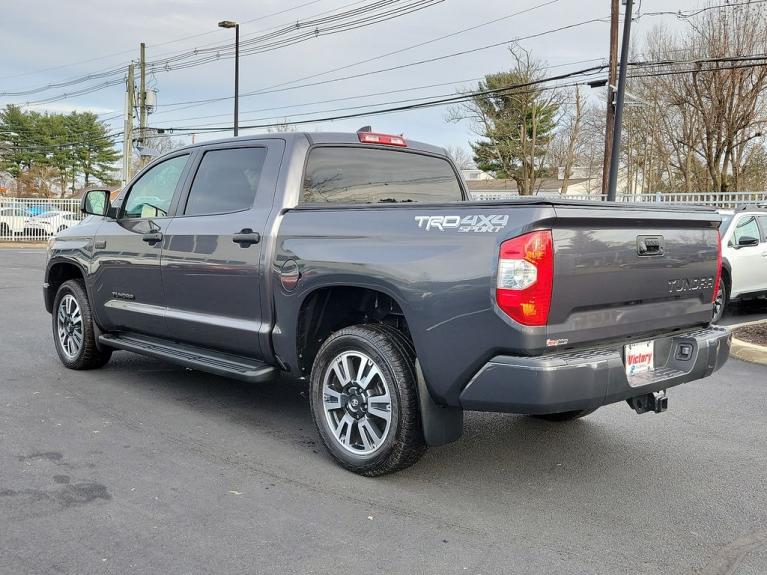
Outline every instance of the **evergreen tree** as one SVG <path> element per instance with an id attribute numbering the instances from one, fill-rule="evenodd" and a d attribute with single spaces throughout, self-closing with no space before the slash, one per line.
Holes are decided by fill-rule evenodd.
<path id="1" fill-rule="evenodd" d="M 56 182 L 62 196 L 67 189 L 74 191 L 80 182 L 88 186 L 94 179 L 106 185 L 113 185 L 116 181 L 111 174 L 120 155 L 115 149 L 108 127 L 92 113 L 44 114 L 33 111 L 25 111 L 15 105 L 8 105 L 0 114 L 0 171 L 6 171 L 19 181 L 26 175 L 25 181 L 39 193 L 50 189 L 50 181 L 34 183 L 42 177 Z"/>

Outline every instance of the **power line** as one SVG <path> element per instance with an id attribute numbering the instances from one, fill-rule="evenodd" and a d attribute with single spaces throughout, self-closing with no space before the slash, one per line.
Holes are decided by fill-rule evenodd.
<path id="1" fill-rule="evenodd" d="M 324 1 L 325 0 L 312 0 L 293 7 L 281 10 L 262 16 L 246 20 L 242 20 L 239 24 L 246 24 L 264 20 L 275 16 L 284 14 L 298 9 Z M 183 37 L 176 39 L 155 44 L 147 43 L 147 46 L 154 48 L 180 42 L 189 39 L 212 34 L 219 32 L 218 28 L 208 31 Z M 351 4 L 355 4 L 362 3 L 359 1 Z"/>
<path id="2" fill-rule="evenodd" d="M 389 56 L 398 54 L 418 48 L 472 31 L 533 11 L 540 8 L 554 4 L 561 0 L 550 0 L 525 9 L 521 10 L 499 17 L 428 40 L 372 57 L 334 68 L 271 86 L 268 89 L 279 87 L 314 78 L 331 73 L 340 71 L 363 64 L 369 63 Z"/>
<path id="3" fill-rule="evenodd" d="M 293 122 L 285 122 L 282 124 L 293 125 L 353 118 L 379 114 L 413 110 L 423 108 L 450 104 L 468 100 L 485 95 L 496 95 L 560 80 L 567 79 L 601 70 L 605 67 L 600 65 L 523 83 L 505 86 L 500 88 L 476 91 L 435 99 L 425 102 L 387 108 L 370 112 L 362 112 L 309 120 L 301 120 Z M 182 130 L 200 132 L 214 132 L 231 130 L 231 126 L 210 128 L 204 127 L 189 127 L 169 128 L 174 132 Z M 275 124 L 256 125 L 242 126 L 242 129 L 249 129 L 270 127 Z"/>
<path id="4" fill-rule="evenodd" d="M 749 0 L 748 2 L 742 3 L 730 3 L 706 6 L 702 8 L 688 11 L 666 11 L 646 12 L 638 15 L 634 18 L 635 22 L 644 16 L 664 16 L 668 15 L 675 16 L 680 19 L 688 19 L 711 10 L 726 8 L 749 8 L 753 6 L 767 3 L 767 0 Z"/>
<path id="5" fill-rule="evenodd" d="M 304 107 L 343 101 L 364 99 L 370 97 L 395 94 L 407 92 L 417 91 L 430 88 L 457 85 L 469 82 L 484 80 L 484 76 L 411 87 L 356 95 L 282 106 L 275 106 L 271 107 L 247 110 L 241 112 L 244 114 L 255 113 Z M 195 120 L 211 118 L 230 117 L 230 112 L 217 114 L 199 115 L 191 117 L 181 118 L 177 118 L 170 120 L 162 120 L 158 122 L 153 122 L 155 125 L 188 120 Z M 604 58 L 593 58 L 543 67 L 541 70 L 547 70 L 586 63 L 603 62 Z"/>
<path id="6" fill-rule="evenodd" d="M 289 24 L 282 25 L 270 34 L 242 42 L 240 46 L 257 45 L 249 50 L 243 50 L 243 55 L 269 51 L 325 35 L 334 34 L 385 21 L 438 4 L 445 0 L 378 0 L 371 4 L 320 19 L 309 20 L 305 23 Z M 234 57 L 226 51 L 233 50 L 233 44 L 224 44 L 206 48 L 197 48 L 162 59 L 149 62 L 148 65 L 152 73 L 188 68 L 209 62 Z M 124 65 L 71 79 L 23 90 L 0 92 L 0 97 L 15 97 L 33 94 L 117 75 L 124 75 Z M 74 93 L 53 96 L 40 101 L 40 103 L 48 103 L 68 97 L 99 90 L 123 82 L 118 80 L 82 89 Z M 302 29 L 307 26 L 315 28 L 299 38 L 290 38 L 258 48 L 259 43 Z M 376 11 L 401 1 L 407 4 L 385 12 Z M 211 54 L 195 61 L 179 64 L 175 63 L 201 54 Z M 344 6 L 353 6 L 361 3 L 357 1 Z M 342 21 L 340 25 L 330 26 L 337 21 Z M 338 9 L 319 13 L 326 14 Z M 273 14 L 283 13 L 290 10 L 284 10 Z M 327 27 L 319 28 L 320 24 Z"/>
<path id="7" fill-rule="evenodd" d="M 124 75 L 124 65 L 117 67 L 72 79 L 15 92 L 2 92 L 0 96 L 10 96 L 29 95 L 59 87 L 74 85 L 95 79 L 105 78 L 119 74 Z M 695 10 L 683 11 L 668 11 L 646 12 L 641 16 L 660 16 L 669 15 L 681 18 L 690 18 L 708 10 L 731 8 L 746 8 L 754 5 L 765 4 L 767 0 L 752 0 L 747 3 L 729 3 L 710 6 Z M 121 80 L 88 87 L 78 91 L 44 99 L 36 103 L 51 103 L 63 99 L 83 95 L 100 90 L 122 83 Z M 117 55 L 131 53 L 132 49 L 94 58 L 87 59 L 77 62 L 55 66 L 31 72 L 2 77 L 0 79 L 5 79 L 26 76 L 46 71 L 70 67 L 78 64 L 101 60 Z M 303 7 L 317 3 L 322 0 L 314 0 L 259 17 L 243 21 L 245 23 L 258 21 L 299 9 Z M 163 70 L 156 68 L 180 57 L 187 58 L 198 53 L 200 49 L 194 49 L 162 60 L 150 63 L 150 67 L 155 66 L 154 72 Z M 167 45 L 189 39 L 216 33 L 218 29 L 170 40 L 156 44 L 149 44 L 151 48 Z M 329 13 L 344 7 L 358 4 L 365 0 L 361 0 L 331 10 L 319 13 L 320 15 Z M 231 44 L 220 45 L 206 50 L 218 50 L 231 48 Z M 228 54 L 219 54 L 209 61 L 233 57 Z M 184 64 L 183 68 L 195 65 L 200 65 L 200 63 Z M 535 9 L 540 6 L 531 7 L 527 11 Z M 300 81 L 299 79 L 288 83 Z M 251 53 L 259 53 L 258 50 Z M 559 0 L 542 4 L 552 3 Z M 279 26 L 271 29 L 280 28 Z"/>
<path id="8" fill-rule="evenodd" d="M 365 117 L 407 111 L 452 104 L 467 101 L 484 95 L 512 93 L 518 89 L 570 78 L 596 71 L 603 70 L 605 66 L 595 66 L 522 84 L 511 85 L 491 90 L 469 92 L 449 97 L 435 99 L 424 102 L 386 108 L 370 111 L 344 114 L 327 117 L 302 120 L 281 122 L 280 125 L 299 125 Z M 652 72 L 645 74 L 631 74 L 628 78 L 653 77 L 686 74 L 696 72 L 712 72 L 751 67 L 760 67 L 767 66 L 767 57 L 759 56 L 752 56 L 750 60 L 762 60 L 762 63 L 738 64 L 731 66 L 708 69 L 703 69 L 699 67 L 661 72 Z M 209 133 L 222 132 L 231 130 L 230 126 L 220 127 L 189 126 L 185 127 L 165 128 L 171 132 L 197 133 L 202 132 Z M 240 129 L 254 129 L 272 127 L 274 123 L 245 125 Z M 646 62 L 637 64 L 633 67 L 643 67 L 669 65 L 669 61 L 653 63 Z M 712 59 L 710 63 L 721 63 L 728 60 L 724 58 Z M 705 59 L 694 62 L 681 62 L 685 64 L 694 63 L 698 64 L 709 63 Z M 736 62 L 744 60 L 742 56 L 729 59 Z M 558 86 L 553 89 L 559 88 L 567 86 Z"/>
<path id="9" fill-rule="evenodd" d="M 336 108 L 326 109 L 300 113 L 292 114 L 290 118 L 313 115 L 321 113 L 327 113 L 348 110 L 356 110 L 378 106 L 397 104 L 401 104 L 410 102 L 429 101 L 441 97 L 448 97 L 455 92 L 448 94 L 444 94 L 433 95 L 415 98 L 409 98 L 401 100 L 390 100 L 383 102 Z M 278 116 L 273 116 L 257 118 L 250 118 L 250 121 L 255 121 L 262 122 L 268 120 L 278 120 L 285 117 L 278 114 Z M 219 123 L 210 123 L 208 124 L 199 124 L 198 127 L 215 126 Z M 546 89 L 558 89 L 566 85 L 558 85 Z M 577 84 L 568 84 L 565 86 L 573 86 Z M 580 84 L 586 83 L 582 81 Z M 512 93 L 517 94 L 517 92 Z"/>
<path id="10" fill-rule="evenodd" d="M 605 69 L 604 64 L 577 70 L 524 83 L 509 85 L 494 89 L 472 91 L 445 97 L 430 98 L 426 101 L 368 111 L 336 115 L 327 117 L 281 122 L 285 125 L 298 125 L 380 115 L 465 102 L 481 96 L 519 93 L 520 89 L 536 86 L 538 90 L 559 89 L 570 86 L 582 85 L 584 81 L 552 86 L 542 86 L 545 84 L 592 74 Z M 691 68 L 630 74 L 630 78 L 658 77 L 672 75 L 707 72 L 718 72 L 736 69 L 767 66 L 767 55 L 745 55 L 739 56 L 680 61 L 635 62 L 629 64 L 634 68 L 647 69 L 675 65 L 687 65 Z M 196 126 L 179 126 L 165 129 L 166 133 L 213 133 L 231 130 L 230 126 L 220 127 Z M 64 146 L 83 144 L 80 140 L 62 144 L 40 145 L 38 149 L 53 148 Z M 274 123 L 241 126 L 245 129 L 265 128 L 275 125 Z M 123 132 L 113 132 L 95 139 L 102 140 L 117 138 Z M 733 63 L 728 67 L 703 68 L 702 64 L 720 64 Z M 366 107 L 377 105 L 372 103 Z"/>
<path id="11" fill-rule="evenodd" d="M 323 28 L 316 28 L 308 33 L 303 33 L 297 38 L 288 39 L 265 46 L 242 51 L 243 55 L 272 51 L 321 36 L 335 34 L 388 21 L 432 6 L 440 3 L 445 0 L 402 0 L 410 3 L 403 6 L 384 12 L 378 12 L 369 17 L 364 15 L 368 12 L 372 12 L 399 0 L 381 0 L 374 4 L 329 17 L 329 23 L 335 20 L 348 18 L 351 13 L 355 16 L 363 16 L 354 20 Z M 86 87 L 70 93 L 62 93 L 39 100 L 25 103 L 29 105 L 46 104 L 94 92 L 123 83 L 123 79 L 118 79 Z M 181 55 L 158 62 L 149 63 L 150 73 L 154 73 L 182 69 L 221 59 L 228 59 L 228 55 L 221 56 L 219 52 L 202 60 L 170 66 L 170 62 L 174 59 L 187 56 Z M 91 79 L 91 76 L 106 77 L 117 72 L 123 73 L 122 68 L 118 70 L 84 77 L 60 84 L 72 85 Z M 24 91 L 23 96 L 34 92 L 47 91 L 52 85 Z M 0 93 L 0 97 L 21 93 L 6 92 Z M 288 33 L 292 28 L 283 28 L 282 33 Z M 158 64 L 162 64 L 162 68 L 157 68 Z"/>
<path id="12" fill-rule="evenodd" d="M 354 0 L 356 1 L 337 6 L 331 9 L 305 16 L 303 19 L 299 18 L 295 22 L 275 25 L 270 27 L 257 30 L 241 35 L 241 39 L 248 39 L 254 37 L 259 34 L 276 30 L 283 28 L 289 25 L 294 25 L 309 19 L 334 13 L 346 8 L 366 2 L 370 0 Z M 191 51 L 217 45 L 217 42 L 210 42 L 196 47 Z M 177 54 L 173 52 L 167 52 L 154 56 L 160 59 Z M 244 25 L 260 19 L 243 20 L 240 23 Z M 217 30 L 213 30 L 203 33 L 197 35 L 199 36 L 213 33 Z M 149 47 L 155 47 L 163 44 L 158 44 L 154 45 L 148 44 Z M 323 0 L 316 0 L 307 4 L 312 4 Z"/>
<path id="13" fill-rule="evenodd" d="M 452 97 L 435 100 L 430 98 L 425 102 L 388 109 L 323 118 L 290 122 L 282 122 L 289 125 L 298 124 L 312 123 L 402 111 L 469 100 L 479 95 L 496 92 L 501 93 L 519 89 L 520 85 L 503 87 L 495 90 L 480 92 L 470 92 Z M 653 67 L 666 66 L 672 64 L 690 64 L 736 62 L 760 60 L 764 61 L 767 57 L 759 55 L 724 58 L 718 58 L 702 60 L 676 61 L 642 62 L 631 63 L 632 67 Z M 696 72 L 708 72 L 767 65 L 763 62 L 759 64 L 746 64 L 739 66 L 729 66 L 724 68 L 702 69 L 698 67 L 687 70 L 675 70 L 664 72 L 653 72 L 645 74 L 632 74 L 631 78 L 649 77 Z M 604 69 L 604 66 L 596 66 L 540 80 L 531 84 L 537 84 L 541 82 L 550 82 L 558 79 L 582 75 Z M 205 126 L 165 128 L 166 132 L 184 131 L 189 132 L 198 132 L 202 131 L 211 132 L 228 130 L 230 128 L 211 128 Z M 380 104 L 370 104 L 348 108 L 340 108 L 339 110 L 355 109 L 371 107 Z M 261 128 L 275 125 L 271 123 L 251 126 L 244 126 L 244 128 Z M 114 132 L 104 137 L 115 138 L 123 132 Z M 410 102 L 418 100 L 422 100 L 426 98 L 415 98 L 401 101 Z M 569 84 L 565 86 L 555 86 L 554 89 L 577 84 Z M 331 110 L 325 110 L 312 113 L 323 113 Z"/>
<path id="14" fill-rule="evenodd" d="M 130 49 L 101 56 L 61 65 L 54 66 L 29 72 L 0 77 L 0 80 L 29 76 L 44 72 L 66 68 L 86 63 L 108 59 L 115 56 L 134 53 L 135 49 Z M 310 5 L 318 3 L 324 0 L 311 0 L 311 1 L 286 9 L 253 19 L 243 21 L 243 23 L 250 23 L 262 20 L 298 9 Z M 209 31 L 186 36 L 156 44 L 147 43 L 149 47 L 157 47 L 179 42 L 189 39 L 219 32 L 220 30 L 217 28 Z"/>
<path id="15" fill-rule="evenodd" d="M 589 24 L 604 21 L 601 19 L 592 19 L 548 30 L 537 33 L 477 47 L 416 61 L 380 69 L 315 82 L 285 87 L 270 87 L 240 94 L 240 98 L 299 89 L 359 78 L 431 63 L 490 49 L 508 45 L 512 43 L 539 37 L 582 26 Z M 172 103 L 163 105 L 163 109 L 168 106 L 191 104 L 182 109 L 186 109 L 213 102 L 228 100 L 233 96 L 223 97 Z M 176 108 L 175 112 L 183 108 Z M 155 112 L 159 114 L 164 112 Z"/>
<path id="16" fill-rule="evenodd" d="M 319 37 L 356 29 L 383 22 L 409 14 L 440 3 L 445 0 L 412 0 L 409 5 L 399 6 L 387 11 L 378 13 L 351 21 L 332 24 L 337 20 L 342 20 L 348 16 L 346 13 L 330 17 L 332 20 L 322 23 L 323 28 L 313 22 L 303 23 L 299 26 L 291 26 L 272 34 L 257 38 L 241 43 L 241 55 L 249 55 L 262 53 L 289 46 Z M 233 44 L 229 45 L 196 50 L 186 54 L 150 63 L 153 70 L 165 72 L 193 67 L 216 61 L 233 58 Z M 263 43 L 276 37 L 296 31 L 301 32 L 296 36 L 277 40 L 270 43 Z M 393 1 L 403 0 L 385 0 L 372 8 L 376 9 L 384 7 Z M 200 54 L 204 55 L 189 62 L 175 63 L 181 60 L 196 57 Z M 357 9 L 361 15 L 363 10 L 372 12 L 371 6 Z"/>

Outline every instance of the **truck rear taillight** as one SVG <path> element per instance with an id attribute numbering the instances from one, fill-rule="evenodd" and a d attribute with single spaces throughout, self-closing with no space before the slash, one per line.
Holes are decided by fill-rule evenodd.
<path id="1" fill-rule="evenodd" d="M 722 258 L 721 235 L 718 229 L 717 232 L 717 262 L 715 280 L 713 288 L 712 303 L 715 303 L 719 289 L 721 278 Z"/>
<path id="2" fill-rule="evenodd" d="M 403 147 L 407 147 L 407 144 L 404 138 L 400 136 L 375 133 L 371 132 L 359 132 L 358 135 L 360 143 L 365 143 Z"/>
<path id="3" fill-rule="evenodd" d="M 542 230 L 529 233 L 506 241 L 501 244 L 496 289 L 496 300 L 499 307 L 511 318 L 521 324 L 531 326 L 543 326 L 547 324 L 552 297 L 554 260 L 552 235 L 550 230 Z"/>

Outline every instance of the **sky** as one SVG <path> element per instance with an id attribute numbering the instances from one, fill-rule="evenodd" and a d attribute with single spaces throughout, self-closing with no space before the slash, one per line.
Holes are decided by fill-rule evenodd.
<path id="1" fill-rule="evenodd" d="M 556 75 L 607 61 L 610 0 L 444 0 L 419 11 L 367 27 L 319 37 L 276 50 L 240 57 L 240 94 L 284 83 L 292 86 L 388 68 L 493 44 L 500 46 L 429 63 L 366 76 L 278 92 L 240 97 L 240 125 L 304 119 L 307 112 L 423 97 L 451 95 L 458 90 L 472 88 L 483 75 L 508 69 L 512 62 L 505 42 L 593 19 L 605 19 L 518 42 L 551 69 L 547 73 Z M 216 27 L 219 20 L 240 21 L 241 41 L 278 27 L 367 5 L 375 0 L 161 0 L 85 0 L 4 2 L 0 24 L 0 93 L 23 91 L 120 67 L 126 70 L 129 62 L 139 58 L 139 42 L 145 42 L 148 61 L 208 46 L 233 42 L 234 31 Z M 233 92 L 233 59 L 220 59 L 194 68 L 159 70 L 147 75 L 148 86 L 157 90 L 157 108 L 148 120 L 149 127 L 231 126 L 232 99 L 198 105 L 173 105 L 208 98 L 230 98 Z M 474 137 L 467 122 L 447 123 L 446 108 L 440 107 L 362 118 L 313 123 L 297 128 L 304 130 L 354 131 L 367 124 L 376 131 L 397 134 L 443 146 L 454 145 L 466 147 Z M 123 131 L 124 84 L 31 107 L 52 112 L 93 111 L 117 132 Z M 682 31 L 684 25 L 673 15 L 652 16 L 650 12 L 688 10 L 702 6 L 698 0 L 642 0 L 631 34 L 637 39 L 658 24 Z M 25 103 L 99 84 L 105 80 L 95 79 L 75 86 L 52 89 L 32 95 L 0 97 L 0 105 Z M 449 35 L 453 36 L 299 83 L 295 80 Z M 366 96 L 370 94 L 436 84 L 444 85 L 388 95 Z M 230 134 L 196 134 L 197 141 Z M 321 101 L 351 97 L 342 102 L 317 103 Z M 185 135 L 178 137 L 189 144 L 191 136 Z M 344 112 L 332 111 L 319 115 L 330 116 Z"/>

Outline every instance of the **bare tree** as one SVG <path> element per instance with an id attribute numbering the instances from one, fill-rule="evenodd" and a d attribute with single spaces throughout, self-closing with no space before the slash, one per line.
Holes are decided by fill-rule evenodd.
<path id="1" fill-rule="evenodd" d="M 755 149 L 761 147 L 758 135 L 764 132 L 767 121 L 767 68 L 746 62 L 718 61 L 725 58 L 767 53 L 767 14 L 762 6 L 747 0 L 703 12 L 689 21 L 689 33 L 678 38 L 661 29 L 654 30 L 646 39 L 646 49 L 651 59 L 670 59 L 687 61 L 714 60 L 693 64 L 696 68 L 692 73 L 644 78 L 639 85 L 643 98 L 650 101 L 659 129 L 655 149 L 659 168 L 665 156 L 669 169 L 657 183 L 684 190 L 709 189 L 715 191 L 738 190 L 742 185 L 741 174 L 754 172 L 747 163 L 760 159 Z"/>
<path id="2" fill-rule="evenodd" d="M 155 130 L 148 130 L 144 145 L 151 158 L 156 158 L 186 145 L 185 141 L 175 138 L 167 132 Z M 132 173 L 135 174 L 143 168 L 146 164 L 140 156 L 134 156 L 132 164 Z"/>
<path id="3" fill-rule="evenodd" d="M 470 154 L 466 148 L 456 145 L 450 145 L 445 147 L 445 151 L 455 164 L 460 170 L 469 169 L 473 169 L 475 165 Z"/>
<path id="4" fill-rule="evenodd" d="M 561 124 L 565 124 L 557 132 L 549 151 L 550 160 L 553 168 L 563 168 L 564 173 L 561 188 L 561 193 L 566 194 L 573 173 L 573 169 L 580 160 L 583 143 L 583 132 L 584 116 L 586 111 L 584 99 L 579 88 L 577 86 L 571 93 L 572 101 L 568 100 L 562 107 L 564 112 Z"/>
<path id="5" fill-rule="evenodd" d="M 267 128 L 267 133 L 286 133 L 295 132 L 296 130 L 294 125 L 288 123 L 288 119 L 284 117 L 283 122 Z"/>

